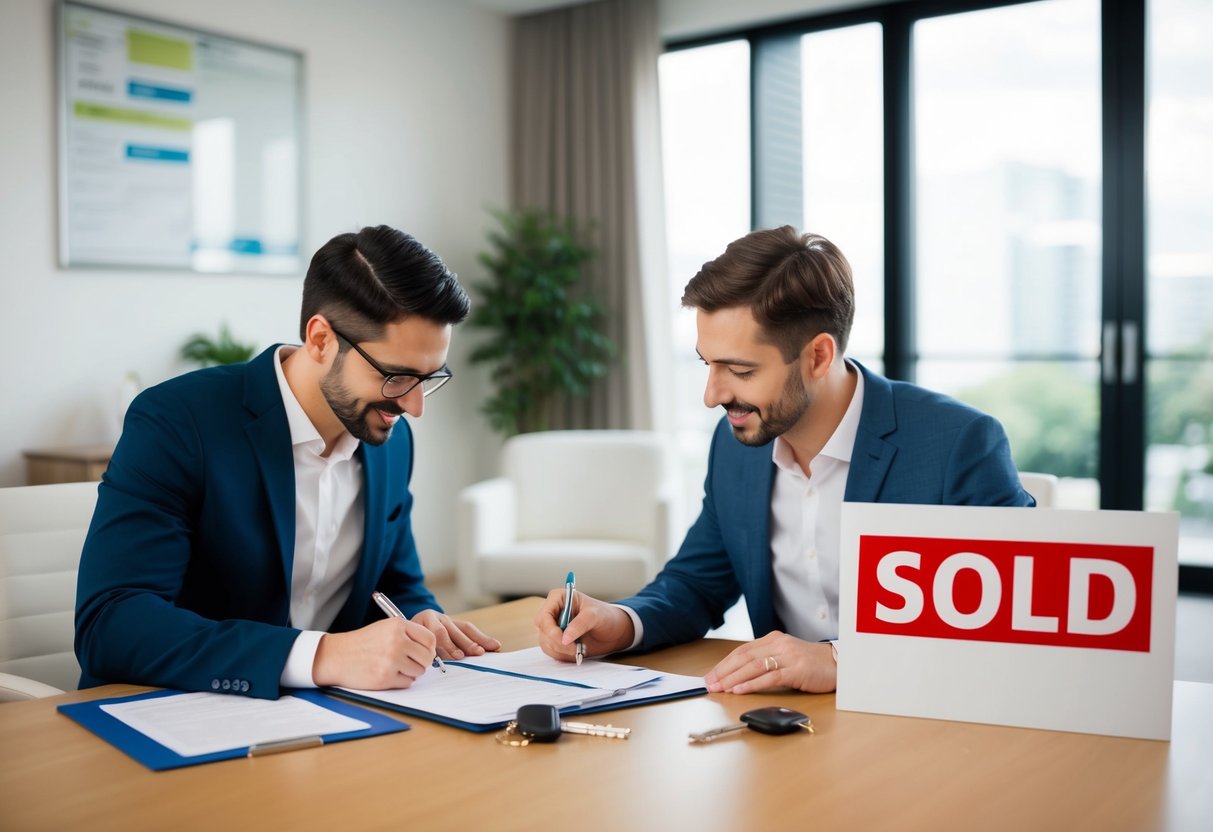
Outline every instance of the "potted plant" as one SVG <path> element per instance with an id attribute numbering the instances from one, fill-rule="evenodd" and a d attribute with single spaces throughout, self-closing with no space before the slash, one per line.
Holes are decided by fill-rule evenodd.
<path id="1" fill-rule="evenodd" d="M 218 339 L 214 339 L 202 333 L 196 333 L 189 338 L 181 348 L 180 354 L 183 359 L 196 362 L 202 367 L 247 362 L 253 355 L 256 347 L 235 341 L 227 324 L 221 323 Z"/>
<path id="2" fill-rule="evenodd" d="M 493 212 L 501 227 L 487 233 L 490 249 L 480 255 L 479 262 L 489 271 L 489 279 L 474 286 L 479 296 L 468 324 L 488 332 L 488 338 L 472 351 L 470 362 L 489 364 L 495 392 L 481 407 L 493 428 L 506 435 L 547 429 L 549 408 L 563 397 L 587 395 L 591 381 L 605 375 L 616 348 L 601 330 L 603 313 L 597 302 L 576 293 L 585 266 L 594 254 L 584 243 L 574 221 L 533 209 L 510 212 Z"/>

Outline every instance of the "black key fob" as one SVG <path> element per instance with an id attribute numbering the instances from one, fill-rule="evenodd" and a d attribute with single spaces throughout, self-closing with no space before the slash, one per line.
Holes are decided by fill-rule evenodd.
<path id="1" fill-rule="evenodd" d="M 785 707 L 766 707 L 745 712 L 739 718 L 750 728 L 761 733 L 777 735 L 790 733 L 802 728 L 807 728 L 811 723 L 810 717 L 802 713 Z"/>
<path id="2" fill-rule="evenodd" d="M 534 742 L 552 742 L 558 739 L 562 733 L 559 709 L 555 705 L 537 704 L 520 706 L 516 714 L 516 728 L 519 734 Z"/>

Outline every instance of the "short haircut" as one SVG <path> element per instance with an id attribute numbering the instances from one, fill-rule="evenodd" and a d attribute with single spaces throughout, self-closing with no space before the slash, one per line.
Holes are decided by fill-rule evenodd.
<path id="1" fill-rule="evenodd" d="M 779 348 L 786 362 L 793 362 L 807 343 L 823 331 L 834 337 L 840 354 L 844 353 L 854 317 L 854 290 L 850 265 L 839 249 L 824 237 L 809 233 L 802 234 L 790 226 L 754 231 L 728 245 L 723 254 L 704 265 L 686 286 L 681 304 L 711 313 L 726 308 L 748 307 L 763 331 L 764 339 Z"/>
<path id="2" fill-rule="evenodd" d="M 319 249 L 313 257 L 304 281 L 301 312 L 300 333 L 305 340 L 307 323 L 315 314 L 321 314 L 335 327 L 356 341 L 372 341 L 380 339 L 387 325 L 414 315 L 442 324 L 457 324 L 467 318 L 471 302 L 457 279 L 438 256 L 410 235 L 387 226 L 382 225 L 336 236 Z"/>

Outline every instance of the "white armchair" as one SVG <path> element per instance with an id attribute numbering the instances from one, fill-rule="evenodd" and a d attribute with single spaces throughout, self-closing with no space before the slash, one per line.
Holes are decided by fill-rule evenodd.
<path id="1" fill-rule="evenodd" d="M 81 674 L 73 649 L 76 581 L 82 546 L 97 498 L 97 482 L 86 482 L 22 487 L 0 488 L 0 702 L 41 697 L 76 689 Z"/>
<path id="2" fill-rule="evenodd" d="M 459 498 L 457 571 L 460 593 L 468 604 L 480 603 L 492 597 L 543 594 L 562 583 L 567 571 L 575 572 L 578 589 L 607 600 L 630 595 L 648 582 L 672 553 L 678 531 L 677 491 L 667 445 L 657 434 L 640 431 L 551 431 L 517 436 L 506 441 L 502 455 L 502 476 L 464 488 Z"/>
<path id="3" fill-rule="evenodd" d="M 1050 508 L 1055 507 L 1057 500 L 1057 492 L 1059 484 L 1059 478 L 1055 475 L 1039 473 L 1020 472 L 1021 487 L 1036 499 L 1037 507 L 1044 508 Z"/>

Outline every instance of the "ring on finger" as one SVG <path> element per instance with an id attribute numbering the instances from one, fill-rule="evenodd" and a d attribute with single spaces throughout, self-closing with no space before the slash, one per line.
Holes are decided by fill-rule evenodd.
<path id="1" fill-rule="evenodd" d="M 775 656 L 767 656 L 764 660 L 764 669 L 769 672 L 779 669 L 779 665 Z"/>

